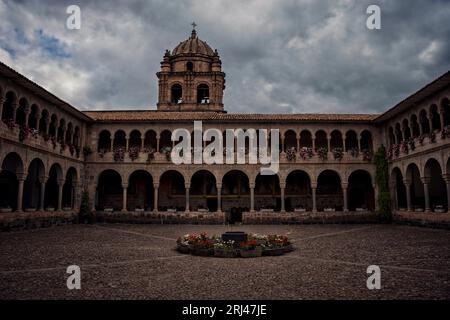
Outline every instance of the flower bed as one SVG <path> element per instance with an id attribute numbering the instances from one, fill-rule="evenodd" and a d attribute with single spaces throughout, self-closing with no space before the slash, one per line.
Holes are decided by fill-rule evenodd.
<path id="1" fill-rule="evenodd" d="M 181 253 L 186 254 L 191 254 L 199 256 L 213 256 L 221 258 L 232 258 L 239 257 L 246 258 L 259 257 L 263 255 L 268 256 L 278 256 L 293 251 L 293 245 L 286 236 L 280 235 L 265 235 L 251 234 L 247 236 L 247 241 L 237 242 L 232 240 L 224 241 L 221 237 L 214 235 L 209 237 L 206 232 L 199 234 L 187 234 L 178 238 L 176 250 Z"/>

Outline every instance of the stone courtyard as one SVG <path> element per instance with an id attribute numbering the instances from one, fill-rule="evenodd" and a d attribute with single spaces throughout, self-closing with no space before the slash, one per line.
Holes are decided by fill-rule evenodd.
<path id="1" fill-rule="evenodd" d="M 450 299 L 450 232 L 445 230 L 395 225 L 274 225 L 242 226 L 97 224 L 93 225 L 71 225 L 41 229 L 0 233 L 0 299 L 353 299 Z M 174 250 L 176 237 L 183 234 L 206 231 L 212 235 L 231 230 L 240 230 L 249 232 L 286 234 L 294 241 L 295 251 L 280 257 L 264 257 L 256 259 L 229 259 L 183 255 Z M 66 268 L 70 265 L 78 265 L 81 269 L 81 290 L 68 290 L 66 286 Z M 366 272 L 368 265 L 378 265 L 381 269 L 381 290 L 368 290 L 366 286 L 368 276 Z"/>

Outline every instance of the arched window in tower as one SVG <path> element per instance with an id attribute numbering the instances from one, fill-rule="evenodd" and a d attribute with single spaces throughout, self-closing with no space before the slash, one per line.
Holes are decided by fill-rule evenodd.
<path id="1" fill-rule="evenodd" d="M 177 104 L 182 103 L 182 86 L 179 84 L 174 84 L 171 88 L 171 102 L 175 104 Z"/>
<path id="2" fill-rule="evenodd" d="M 202 104 L 208 104 L 209 102 L 209 89 L 208 85 L 204 84 L 200 84 L 197 88 L 197 103 Z"/>
<path id="3" fill-rule="evenodd" d="M 186 64 L 186 68 L 188 72 L 189 71 L 192 72 L 194 68 L 194 66 L 192 62 L 190 61 L 189 60 Z"/>

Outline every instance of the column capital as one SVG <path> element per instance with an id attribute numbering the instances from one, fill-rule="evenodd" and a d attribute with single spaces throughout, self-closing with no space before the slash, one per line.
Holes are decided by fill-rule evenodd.
<path id="1" fill-rule="evenodd" d="M 153 187 L 156 189 L 160 188 L 159 187 L 159 183 L 153 183 Z"/>
<path id="2" fill-rule="evenodd" d="M 442 174 L 442 178 L 444 179 L 446 183 L 450 183 L 450 174 Z"/>
<path id="3" fill-rule="evenodd" d="M 60 186 L 63 186 L 65 182 L 65 179 L 58 179 L 57 183 L 59 187 Z"/>
<path id="4" fill-rule="evenodd" d="M 318 188 L 317 187 L 317 182 L 312 182 L 311 184 L 311 188 L 314 189 Z"/>
<path id="5" fill-rule="evenodd" d="M 347 189 L 348 187 L 348 182 L 343 182 L 342 181 L 341 186 L 343 189 Z"/>
<path id="6" fill-rule="evenodd" d="M 127 189 L 128 187 L 128 183 L 122 183 L 122 187 L 123 189 Z"/>
<path id="7" fill-rule="evenodd" d="M 286 187 L 286 183 L 280 183 L 280 189 L 285 189 Z"/>
<path id="8" fill-rule="evenodd" d="M 254 189 L 255 187 L 255 183 L 249 183 L 249 187 L 250 189 Z"/>
<path id="9" fill-rule="evenodd" d="M 218 189 L 222 189 L 222 183 L 216 183 L 216 188 Z"/>
<path id="10" fill-rule="evenodd" d="M 411 179 L 406 179 L 408 178 L 404 179 L 403 180 L 403 184 L 406 186 L 410 186 L 412 182 Z"/>
<path id="11" fill-rule="evenodd" d="M 47 183 L 49 177 L 47 176 L 40 176 L 39 178 L 39 182 L 42 183 Z"/>
<path id="12" fill-rule="evenodd" d="M 186 190 L 190 189 L 190 183 L 185 183 L 185 189 L 188 189 Z"/>
<path id="13" fill-rule="evenodd" d="M 25 181 L 27 177 L 27 173 L 19 173 L 15 174 L 17 175 L 17 180 L 21 182 L 24 182 Z"/>
<path id="14" fill-rule="evenodd" d="M 423 184 L 429 184 L 431 181 L 431 177 L 420 177 L 421 180 Z"/>

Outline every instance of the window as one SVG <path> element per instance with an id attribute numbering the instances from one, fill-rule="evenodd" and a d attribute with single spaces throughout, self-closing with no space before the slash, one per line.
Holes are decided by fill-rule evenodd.
<path id="1" fill-rule="evenodd" d="M 187 71 L 191 71 L 192 73 L 194 66 L 193 64 L 190 60 L 188 63 L 187 61 L 186 67 Z"/>
<path id="2" fill-rule="evenodd" d="M 171 102 L 177 104 L 182 103 L 182 86 L 179 84 L 174 84 L 171 89 Z"/>
<path id="3" fill-rule="evenodd" d="M 209 88 L 206 84 L 202 84 L 197 87 L 197 103 L 201 104 L 205 104 L 209 103 Z"/>

